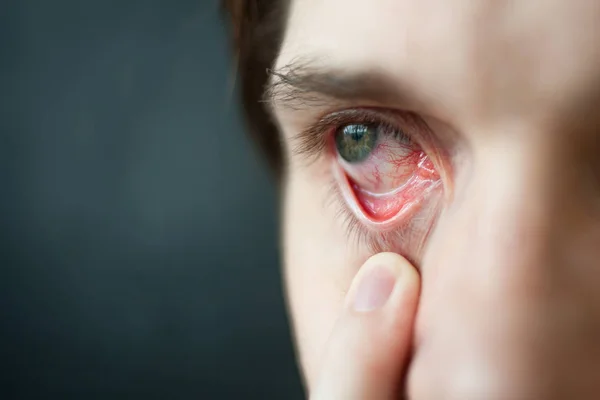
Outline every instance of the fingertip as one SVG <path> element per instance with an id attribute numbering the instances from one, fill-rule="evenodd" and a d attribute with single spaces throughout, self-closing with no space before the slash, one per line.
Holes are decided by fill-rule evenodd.
<path id="1" fill-rule="evenodd" d="M 358 312 L 374 311 L 383 307 L 392 297 L 399 296 L 411 298 L 411 294 L 418 292 L 420 281 L 420 277 L 417 270 L 407 259 L 396 253 L 388 252 L 374 254 L 362 266 L 355 277 L 346 297 L 346 306 Z"/>
<path id="2" fill-rule="evenodd" d="M 315 399 L 344 398 L 391 398 L 398 392 L 401 377 L 410 353 L 413 325 L 418 301 L 419 285 L 419 273 L 405 258 L 398 254 L 386 252 L 374 255 L 365 262 L 355 277 L 346 298 L 347 309 L 343 310 L 330 337 L 316 387 L 311 398 Z"/>
<path id="3" fill-rule="evenodd" d="M 418 288 L 420 284 L 420 275 L 418 269 L 400 254 L 391 252 L 383 252 L 375 254 L 371 257 L 363 264 L 363 268 L 369 268 L 373 265 L 385 265 L 396 277 L 397 281 L 397 285 L 400 289 L 407 290 L 411 288 Z"/>

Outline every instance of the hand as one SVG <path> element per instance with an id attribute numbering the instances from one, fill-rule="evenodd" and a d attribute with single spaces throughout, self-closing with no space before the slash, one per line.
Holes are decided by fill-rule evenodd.
<path id="1" fill-rule="evenodd" d="M 420 283 L 419 275 L 414 267 L 402 257 L 393 253 L 379 253 L 367 260 L 355 277 L 346 298 L 343 310 L 329 340 L 316 384 L 310 396 L 311 400 L 396 399 L 403 393 L 402 378 L 410 351 L 415 313 L 418 302 Z"/>

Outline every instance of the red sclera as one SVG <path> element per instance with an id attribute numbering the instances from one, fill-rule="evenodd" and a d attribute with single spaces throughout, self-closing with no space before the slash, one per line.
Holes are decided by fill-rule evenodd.
<path id="1" fill-rule="evenodd" d="M 379 223 L 386 222 L 406 210 L 415 208 L 429 189 L 438 182 L 440 178 L 431 161 L 424 153 L 421 153 L 414 171 L 404 184 L 397 189 L 387 194 L 374 194 L 362 189 L 356 182 L 350 182 L 355 196 L 361 208 L 365 215 L 374 222 Z"/>

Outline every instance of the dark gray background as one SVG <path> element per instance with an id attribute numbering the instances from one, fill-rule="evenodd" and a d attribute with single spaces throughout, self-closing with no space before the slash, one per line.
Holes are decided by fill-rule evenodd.
<path id="1" fill-rule="evenodd" d="M 229 96 L 228 84 L 232 69 L 225 38 L 225 28 L 215 1 L 197 0 L 9 0 L 0 5 L 0 182 L 0 322 L 1 398 L 132 398 L 149 399 L 228 398 L 297 399 L 302 397 L 283 306 L 278 265 L 275 194 L 263 164 L 244 135 L 235 96 Z"/>

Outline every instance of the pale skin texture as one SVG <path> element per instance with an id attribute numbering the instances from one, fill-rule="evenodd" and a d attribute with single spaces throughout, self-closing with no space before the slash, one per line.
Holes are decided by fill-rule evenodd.
<path id="1" fill-rule="evenodd" d="M 464 0 L 292 0 L 285 38 L 275 68 L 283 67 L 299 59 L 311 59 L 323 68 L 358 72 L 376 70 L 386 75 L 403 100 L 395 103 L 347 102 L 342 109 L 370 105 L 419 113 L 451 155 L 452 171 L 442 171 L 447 195 L 438 208 L 439 218 L 422 251 L 413 256 L 422 276 L 420 301 L 414 327 L 410 326 L 414 348 L 404 386 L 410 399 L 594 399 L 600 397 L 600 48 L 600 0 L 532 0 L 528 1 Z M 351 239 L 336 214 L 342 203 L 327 203 L 332 161 L 325 156 L 310 164 L 293 152 L 293 136 L 332 109 L 325 105 L 296 109 L 273 105 L 287 151 L 288 166 L 285 178 L 283 238 L 287 292 L 301 366 L 309 389 L 317 382 L 329 338 L 340 313 L 351 281 L 372 252 L 367 246 Z"/>

